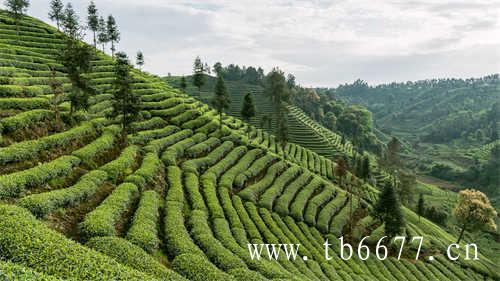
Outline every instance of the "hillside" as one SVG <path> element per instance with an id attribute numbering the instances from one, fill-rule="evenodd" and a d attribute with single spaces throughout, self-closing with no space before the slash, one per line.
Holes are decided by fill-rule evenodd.
<path id="1" fill-rule="evenodd" d="M 406 145 L 405 156 L 411 165 L 423 173 L 468 186 L 480 186 L 492 196 L 498 196 L 498 184 L 481 182 L 486 176 L 482 174 L 478 177 L 477 170 L 491 158 L 491 148 L 498 142 L 499 122 L 498 116 L 500 95 L 500 85 L 498 74 L 481 78 L 469 79 L 438 79 L 370 86 L 359 80 L 354 83 L 326 91 L 328 94 L 352 103 L 366 106 L 373 114 L 375 123 L 381 139 L 388 135 L 398 136 Z"/>
<path id="2" fill-rule="evenodd" d="M 347 260 L 340 259 L 338 246 L 327 250 L 334 259 L 327 262 L 324 258 L 324 238 L 333 243 L 346 231 L 351 205 L 354 209 L 354 240 L 370 235 L 369 243 L 372 247 L 383 234 L 383 226 L 369 214 L 378 196 L 378 189 L 358 181 L 352 181 L 350 192 L 340 188 L 333 174 L 334 163 L 328 158 L 297 143 L 289 143 L 283 150 L 276 142 L 274 136 L 252 126 L 247 137 L 248 125 L 235 117 L 225 115 L 222 134 L 216 131 L 219 125 L 215 109 L 170 86 L 158 77 L 133 70 L 134 91 L 142 96 L 142 120 L 133 124 L 133 133 L 128 136 L 129 146 L 122 148 L 118 143 L 120 128 L 114 120 L 105 117 L 110 109 L 114 61 L 99 51 L 92 62 L 93 70 L 89 77 L 99 93 L 91 98 L 89 111 L 77 113 L 78 123 L 63 122 L 62 126 L 56 126 L 51 105 L 50 68 L 55 67 L 58 80 L 62 81 L 66 99 L 70 86 L 63 68 L 56 59 L 64 45 L 61 34 L 51 26 L 30 17 L 22 18 L 19 37 L 13 22 L 6 13 L 0 12 L 0 259 L 0 276 L 16 280 L 370 280 L 498 280 L 497 257 L 480 254 L 480 261 L 460 260 L 452 262 L 442 256 L 447 246 L 457 238 L 423 217 L 421 221 L 411 210 L 403 209 L 407 226 L 404 234 L 425 237 L 419 261 L 414 260 L 417 242 L 409 245 L 400 261 L 394 253 L 382 261 L 372 257 L 365 261 L 357 257 Z M 298 254 L 310 259 L 268 261 L 251 259 L 247 250 L 247 243 L 284 243 L 302 244 Z M 317 132 L 299 122 L 300 111 L 290 111 L 298 120 L 293 126 L 298 136 Z M 67 120 L 69 105 L 67 100 L 57 105 L 62 110 L 63 120 Z M 428 255 L 437 258 L 429 262 Z"/>

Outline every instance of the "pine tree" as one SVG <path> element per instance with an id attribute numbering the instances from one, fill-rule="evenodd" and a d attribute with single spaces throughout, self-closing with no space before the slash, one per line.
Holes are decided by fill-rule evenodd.
<path id="1" fill-rule="evenodd" d="M 250 130 L 250 121 L 252 117 L 255 117 L 256 113 L 255 105 L 254 105 L 251 93 L 247 93 L 244 98 L 243 105 L 242 104 L 241 114 L 244 120 L 248 123 L 248 127 L 247 134 L 249 134 Z"/>
<path id="2" fill-rule="evenodd" d="M 206 78 L 204 74 L 204 69 L 203 65 L 199 56 L 197 56 L 194 62 L 193 71 L 193 84 L 197 87 L 199 92 L 201 92 L 201 87 L 205 84 Z"/>
<path id="3" fill-rule="evenodd" d="M 62 100 L 62 99 L 61 95 L 64 93 L 61 81 L 57 80 L 57 73 L 55 67 L 51 67 L 51 76 L 50 78 L 49 85 L 51 89 L 52 94 L 51 103 L 52 111 L 54 112 L 55 118 L 56 130 L 60 130 L 62 126 L 62 122 L 59 107 L 59 105 Z"/>
<path id="4" fill-rule="evenodd" d="M 373 216 L 378 219 L 385 224 L 385 234 L 390 238 L 394 237 L 401 232 L 401 230 L 404 226 L 404 219 L 399 200 L 391 184 L 386 184 L 383 190 L 379 196 L 379 198 L 375 205 L 373 212 Z"/>
<path id="5" fill-rule="evenodd" d="M 144 65 L 145 61 L 144 60 L 144 56 L 142 52 L 142 51 L 139 50 L 137 53 L 136 58 L 136 64 L 141 70 Z"/>
<path id="6" fill-rule="evenodd" d="M 419 216 L 419 223 L 420 221 L 421 216 L 423 216 L 425 212 L 425 204 L 423 195 L 422 192 L 419 196 L 419 198 L 417 208 L 417 213 Z"/>
<path id="7" fill-rule="evenodd" d="M 365 181 L 369 179 L 371 175 L 370 160 L 371 159 L 367 156 L 366 155 L 363 159 L 363 164 L 362 162 L 363 168 L 363 172 L 362 177 Z"/>
<path id="8" fill-rule="evenodd" d="M 181 78 L 180 85 L 181 88 L 185 93 L 187 86 L 186 78 L 183 75 Z"/>
<path id="9" fill-rule="evenodd" d="M 63 19 L 63 8 L 64 8 L 63 4 L 61 0 L 52 0 L 50 4 L 50 10 L 48 15 L 51 20 L 56 22 L 56 24 L 59 31 L 60 29 L 60 25 Z"/>
<path id="10" fill-rule="evenodd" d="M 91 1 L 88 7 L 88 12 L 87 23 L 89 28 L 93 33 L 93 40 L 94 48 L 97 48 L 97 37 L 96 35 L 98 31 L 99 27 L 99 18 L 97 12 L 98 12 L 96 7 L 93 1 Z"/>
<path id="11" fill-rule="evenodd" d="M 111 113 L 110 117 L 115 118 L 121 116 L 122 134 L 121 139 L 124 147 L 127 143 L 126 138 L 128 134 L 130 125 L 132 122 L 136 121 L 139 115 L 140 107 L 140 97 L 132 91 L 132 84 L 133 80 L 130 72 L 132 67 L 126 54 L 122 52 L 117 52 L 114 67 L 114 73 L 115 79 L 113 83 L 113 102 L 112 106 L 113 110 Z"/>
<path id="12" fill-rule="evenodd" d="M 101 44 L 102 46 L 102 51 L 105 52 L 105 44 L 110 41 L 109 40 L 108 36 L 106 23 L 103 17 L 101 16 L 98 21 L 98 32 L 97 36 L 98 44 Z"/>
<path id="13" fill-rule="evenodd" d="M 116 50 L 115 44 L 119 42 L 120 40 L 120 33 L 117 26 L 115 18 L 111 15 L 109 15 L 107 21 L 107 38 L 110 43 L 111 41 L 111 48 L 112 56 L 113 58 Z"/>
<path id="14" fill-rule="evenodd" d="M 215 95 L 212 103 L 218 112 L 219 116 L 219 133 L 222 133 L 222 115 L 224 110 L 228 108 L 229 108 L 230 102 L 228 92 L 223 79 L 222 76 L 218 76 L 217 81 L 215 87 Z"/>
<path id="15" fill-rule="evenodd" d="M 282 144 L 286 143 L 288 136 L 288 129 L 286 121 L 284 121 L 286 115 L 287 109 L 286 104 L 289 100 L 289 94 L 288 85 L 285 78 L 283 71 L 278 68 L 274 68 L 266 77 L 266 82 L 264 94 L 268 97 L 272 104 L 274 108 L 274 114 L 276 118 L 277 126 L 277 130 L 276 134 L 278 137 L 278 141 Z"/>
<path id="16" fill-rule="evenodd" d="M 81 27 L 79 23 L 79 19 L 71 3 L 67 3 L 63 15 L 62 28 L 65 33 L 70 37 L 74 39 L 81 39 L 82 36 Z"/>
<path id="17" fill-rule="evenodd" d="M 11 15 L 14 19 L 16 26 L 17 36 L 19 36 L 19 23 L 22 18 L 23 15 L 27 10 L 30 4 L 29 0 L 5 0 L 5 5 L 10 13 L 11 13 Z"/>
<path id="18" fill-rule="evenodd" d="M 89 46 L 74 38 L 68 37 L 66 40 L 66 45 L 59 58 L 72 85 L 71 91 L 69 95 L 70 104 L 70 119 L 73 121 L 72 117 L 74 112 L 81 109 L 86 110 L 89 105 L 88 100 L 90 96 L 95 94 L 96 90 L 91 85 L 85 75 L 91 71 L 91 61 L 93 54 L 93 52 Z"/>

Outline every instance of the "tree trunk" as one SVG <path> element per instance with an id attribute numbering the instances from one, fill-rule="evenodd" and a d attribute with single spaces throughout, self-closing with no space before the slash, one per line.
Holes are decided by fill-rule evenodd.
<path id="1" fill-rule="evenodd" d="M 219 125 L 219 133 L 221 137 L 222 135 L 222 111 L 220 111 L 219 114 L 219 122 L 220 120 Z"/>
<path id="2" fill-rule="evenodd" d="M 94 48 L 98 49 L 97 48 L 97 46 L 96 33 L 97 32 L 93 31 L 93 34 Z"/>
<path id="3" fill-rule="evenodd" d="M 465 229 L 466 225 L 464 224 L 462 227 L 462 228 L 457 241 L 456 244 L 460 244 L 459 243 L 463 237 L 463 236 Z"/>

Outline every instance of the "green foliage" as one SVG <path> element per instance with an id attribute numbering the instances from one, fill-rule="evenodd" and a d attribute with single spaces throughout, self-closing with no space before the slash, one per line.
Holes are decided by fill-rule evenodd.
<path id="1" fill-rule="evenodd" d="M 110 117 L 115 118 L 120 116 L 121 120 L 120 121 L 123 130 L 122 135 L 126 136 L 130 130 L 129 125 L 138 119 L 140 108 L 140 97 L 133 92 L 131 87 L 132 79 L 130 72 L 132 68 L 125 53 L 119 52 L 116 56 L 114 67 L 114 73 L 115 79 L 113 83 L 114 90 L 113 93 L 113 101 L 112 106 L 113 110 Z"/>
<path id="2" fill-rule="evenodd" d="M 197 88 L 198 86 L 198 91 L 200 91 L 202 86 L 205 84 L 206 80 L 206 78 L 204 74 L 204 70 L 203 65 L 200 58 L 197 56 L 194 62 L 193 71 L 193 83 Z"/>
<path id="3" fill-rule="evenodd" d="M 76 184 L 70 187 L 46 192 L 29 195 L 19 200 L 18 205 L 19 205 L 29 210 L 38 217 L 43 217 L 61 207 L 72 206 L 83 202 L 95 194 L 107 178 L 107 174 L 105 172 L 98 170 L 94 170 L 82 176 Z"/>
<path id="4" fill-rule="evenodd" d="M 62 0 L 51 0 L 50 5 L 50 10 L 48 14 L 50 20 L 55 21 L 56 21 L 56 23 L 58 30 L 60 29 L 60 25 L 63 19 L 63 10 L 64 6 L 63 5 Z"/>
<path id="5" fill-rule="evenodd" d="M 30 267 L 34 270 L 63 279 L 84 280 L 99 280 L 106 281 L 111 279 L 136 280 L 151 280 L 150 276 L 120 264 L 113 259 L 81 245 L 48 228 L 41 222 L 35 219 L 27 210 L 10 205 L 0 205 L 0 239 L 0 249 L 4 258 L 14 260 L 22 266 Z"/>
<path id="6" fill-rule="evenodd" d="M 111 181 L 115 182 L 121 177 L 129 174 L 132 172 L 132 168 L 135 164 L 138 157 L 140 153 L 140 148 L 132 144 L 123 150 L 118 158 L 100 167 L 99 169 L 108 173 L 108 176 Z"/>
<path id="7" fill-rule="evenodd" d="M 49 180 L 66 175 L 68 175 L 72 172 L 74 167 L 80 164 L 80 159 L 74 156 L 62 156 L 52 161 L 31 168 L 10 174 L 0 175 L 0 198 L 11 198 L 17 196 L 28 188 L 30 188 L 47 183 Z"/>
<path id="8" fill-rule="evenodd" d="M 96 157 L 104 152 L 109 150 L 113 148 L 116 143 L 117 138 L 116 137 L 121 129 L 116 125 L 112 125 L 104 130 L 101 136 L 97 138 L 92 142 L 81 148 L 72 152 L 72 155 L 76 156 L 82 160 L 83 162 L 92 166 L 93 165 L 93 161 Z"/>
<path id="9" fill-rule="evenodd" d="M 158 230 L 157 226 L 159 218 L 160 199 L 158 194 L 154 190 L 144 191 L 143 193 L 130 228 L 127 234 L 127 240 L 150 253 L 158 249 L 159 245 Z"/>
<path id="10" fill-rule="evenodd" d="M 176 257 L 172 263 L 172 268 L 176 271 L 180 273 L 190 280 L 197 281 L 210 281 L 229 280 L 227 281 L 235 280 L 233 277 L 227 274 L 220 270 L 211 263 L 204 257 L 198 254 L 183 254 Z"/>
<path id="11" fill-rule="evenodd" d="M 49 120 L 54 116 L 53 112 L 49 110 L 39 109 L 34 109 L 36 110 L 26 111 L 13 116 L 0 119 L 0 129 L 4 134 L 28 128 L 41 122 Z"/>
<path id="12" fill-rule="evenodd" d="M 163 169 L 162 163 L 156 154 L 150 152 L 145 155 L 142 162 L 141 166 L 132 174 L 128 176 L 124 179 L 124 182 L 130 182 L 135 184 L 142 190 L 149 186 L 150 187 L 154 187 L 153 184 L 156 178 L 160 176 Z"/>
<path id="13" fill-rule="evenodd" d="M 378 200 L 373 210 L 373 216 L 380 220 L 385 226 L 385 234 L 392 237 L 400 233 L 405 224 L 404 218 L 401 209 L 399 200 L 391 184 L 387 184 L 380 195 Z"/>
<path id="14" fill-rule="evenodd" d="M 109 15 L 106 22 L 106 37 L 107 41 L 111 42 L 111 47 L 112 55 L 114 58 L 115 47 L 115 43 L 118 43 L 120 40 L 120 34 L 115 18 L 111 15 Z"/>
<path id="15" fill-rule="evenodd" d="M 35 271 L 30 268 L 14 263 L 7 261 L 0 261 L 0 278 L 3 280 L 22 280 L 45 281 L 56 281 L 61 279 L 41 273 Z"/>
<path id="16" fill-rule="evenodd" d="M 82 236 L 85 239 L 89 239 L 98 236 L 116 236 L 116 231 L 115 226 L 123 214 L 129 207 L 137 193 L 139 192 L 136 185 L 129 183 L 123 183 L 116 188 L 111 195 L 110 195 L 95 209 L 86 215 L 83 221 L 79 225 Z"/>
<path id="17" fill-rule="evenodd" d="M 173 281 L 182 280 L 187 280 L 175 272 L 166 268 L 151 256 L 138 247 L 121 238 L 115 237 L 94 237 L 87 242 L 85 246 L 100 252 L 116 260 L 122 264 L 129 267 L 164 280 L 169 280 Z"/>
<path id="18" fill-rule="evenodd" d="M 87 19 L 87 24 L 89 28 L 93 33 L 93 39 L 94 47 L 97 47 L 97 41 L 96 34 L 98 30 L 99 26 L 99 18 L 97 12 L 98 12 L 94 2 L 92 1 L 91 1 L 87 9 L 88 14 Z"/>

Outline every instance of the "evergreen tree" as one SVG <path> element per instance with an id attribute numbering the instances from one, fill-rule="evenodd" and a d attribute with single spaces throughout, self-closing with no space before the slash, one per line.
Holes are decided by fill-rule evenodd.
<path id="1" fill-rule="evenodd" d="M 57 80 L 57 73 L 55 67 L 51 67 L 51 75 L 49 83 L 49 85 L 51 89 L 52 94 L 51 103 L 52 111 L 54 112 L 55 118 L 56 130 L 60 130 L 62 126 L 62 122 L 59 107 L 60 102 L 62 101 L 62 97 L 61 97 L 64 92 L 61 81 Z"/>
<path id="2" fill-rule="evenodd" d="M 86 110 L 89 106 L 88 101 L 89 97 L 95 94 L 95 89 L 90 84 L 85 75 L 91 71 L 91 61 L 93 54 L 93 52 L 89 46 L 74 38 L 68 37 L 66 40 L 66 46 L 63 50 L 60 59 L 63 66 L 72 85 L 71 91 L 69 95 L 69 99 L 71 104 L 70 109 L 70 118 L 73 122 L 73 113 L 79 109 Z"/>
<path id="3" fill-rule="evenodd" d="M 130 73 L 132 67 L 126 54 L 122 52 L 117 52 L 114 67 L 114 74 L 115 78 L 113 84 L 113 102 L 112 106 L 113 110 L 111 113 L 110 117 L 114 118 L 119 117 L 121 118 L 122 132 L 121 139 L 124 147 L 127 143 L 126 138 L 129 132 L 129 128 L 131 123 L 138 119 L 140 108 L 140 97 L 132 91 L 132 85 L 133 79 Z"/>
<path id="4" fill-rule="evenodd" d="M 288 85 L 285 78 L 283 71 L 278 68 L 274 68 L 266 77 L 266 82 L 264 94 L 268 97 L 271 102 L 273 106 L 277 124 L 277 130 L 276 134 L 280 143 L 285 143 L 288 138 L 288 131 L 287 124 L 284 120 L 287 112 L 286 102 L 289 102 L 289 96 Z"/>
<path id="5" fill-rule="evenodd" d="M 142 51 L 139 50 L 137 53 L 136 58 L 136 63 L 140 70 L 144 65 L 145 61 L 144 60 L 144 56 L 142 52 Z"/>
<path id="6" fill-rule="evenodd" d="M 417 213 L 419 216 L 419 223 L 420 221 L 421 216 L 423 216 L 425 212 L 425 206 L 423 194 L 421 193 L 419 196 L 419 198 L 417 208 Z"/>
<path id="7" fill-rule="evenodd" d="M 375 205 L 373 212 L 373 216 L 380 220 L 381 222 L 385 224 L 385 234 L 390 238 L 394 237 L 401 232 L 401 230 L 404 226 L 404 219 L 400 204 L 396 194 L 391 184 L 386 184 L 380 195 L 378 200 Z"/>
<path id="8" fill-rule="evenodd" d="M 367 156 L 366 155 L 363 159 L 363 164 L 362 162 L 363 168 L 363 172 L 362 177 L 365 181 L 369 179 L 371 175 L 370 160 L 371 159 Z"/>
<path id="9" fill-rule="evenodd" d="M 70 37 L 75 40 L 77 39 L 81 39 L 82 37 L 81 27 L 79 23 L 79 19 L 71 3 L 67 3 L 67 4 L 64 11 L 62 25 L 63 31 Z"/>
<path id="10" fill-rule="evenodd" d="M 244 98 L 243 105 L 242 104 L 241 114 L 243 118 L 248 124 L 248 128 L 247 133 L 251 132 L 250 131 L 250 121 L 252 117 L 255 117 L 256 113 L 255 105 L 254 105 L 251 93 L 247 93 Z"/>
<path id="11" fill-rule="evenodd" d="M 187 86 L 186 78 L 183 76 L 182 75 L 180 82 L 180 86 L 181 88 L 185 93 Z"/>
<path id="12" fill-rule="evenodd" d="M 217 110 L 219 114 L 219 133 L 222 133 L 222 114 L 225 109 L 229 108 L 230 102 L 228 92 L 223 79 L 222 76 L 218 76 L 217 81 L 215 87 L 215 95 L 212 103 Z"/>
<path id="13" fill-rule="evenodd" d="M 344 157 L 340 157 L 336 162 L 337 165 L 336 166 L 334 169 L 334 174 L 338 177 L 339 181 L 339 186 L 342 188 L 346 187 L 345 186 L 344 180 L 347 174 L 348 170 L 348 168 L 346 160 L 345 161 Z"/>
<path id="14" fill-rule="evenodd" d="M 14 19 L 16 26 L 17 36 L 19 36 L 19 23 L 22 18 L 23 14 L 26 12 L 30 4 L 29 0 L 6 0 L 5 2 L 5 6 L 6 6 L 11 15 Z"/>
<path id="15" fill-rule="evenodd" d="M 98 21 L 98 32 L 97 36 L 98 44 L 101 44 L 102 46 L 102 51 L 105 52 L 105 44 L 109 42 L 106 23 L 103 17 L 101 16 Z"/>
<path id="16" fill-rule="evenodd" d="M 197 87 L 199 92 L 201 92 L 201 87 L 205 84 L 206 78 L 204 74 L 203 67 L 203 65 L 199 56 L 197 56 L 194 62 L 193 71 L 193 84 Z M 220 76 L 221 78 L 223 77 L 221 76 Z"/>
<path id="17" fill-rule="evenodd" d="M 109 15 L 107 21 L 106 27 L 107 31 L 107 36 L 108 42 L 111 42 L 111 48 L 112 56 L 113 58 L 116 50 L 115 44 L 119 42 L 120 40 L 120 34 L 115 18 L 111 15 Z"/>
<path id="18" fill-rule="evenodd" d="M 52 0 L 50 4 L 50 10 L 48 15 L 51 20 L 56 22 L 56 24 L 59 31 L 60 29 L 60 25 L 63 19 L 63 10 L 64 6 L 63 5 L 62 0 Z"/>
<path id="19" fill-rule="evenodd" d="M 88 7 L 88 12 L 87 23 L 89 28 L 93 33 L 93 43 L 95 48 L 97 48 L 97 34 L 99 27 L 99 18 L 97 12 L 98 12 L 96 7 L 93 1 L 91 1 Z"/>

